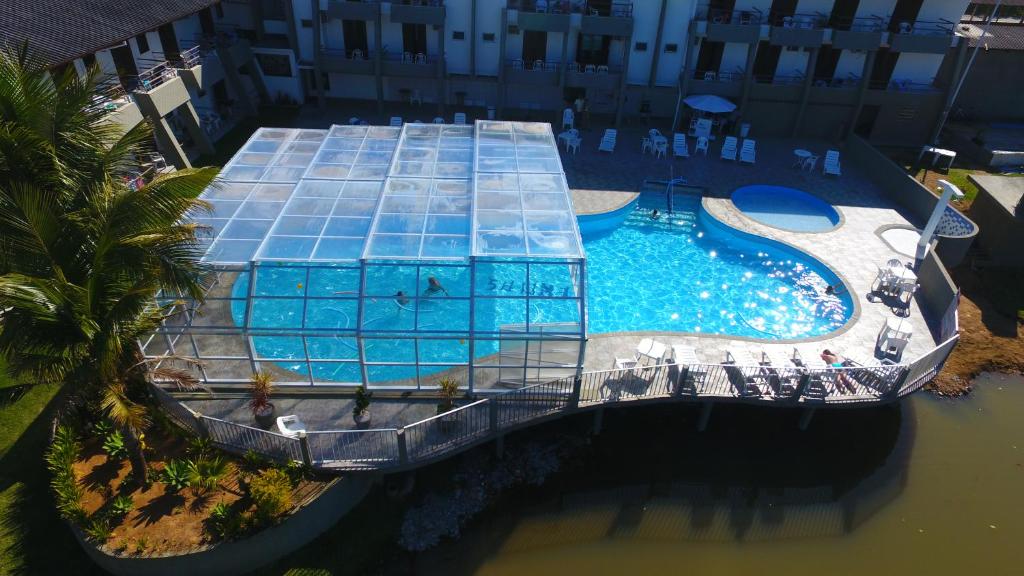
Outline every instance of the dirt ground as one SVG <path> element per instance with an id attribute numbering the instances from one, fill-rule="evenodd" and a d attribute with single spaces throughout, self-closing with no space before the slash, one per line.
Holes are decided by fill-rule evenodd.
<path id="1" fill-rule="evenodd" d="M 979 277 L 966 266 L 962 266 L 952 271 L 953 280 L 961 287 L 962 294 L 959 311 L 960 340 L 941 372 L 926 388 L 942 396 L 957 396 L 967 394 L 971 389 L 971 380 L 981 372 L 992 371 L 1015 373 L 1024 373 L 1024 337 L 1021 323 L 1015 318 L 998 311 L 985 295 L 985 289 Z"/>

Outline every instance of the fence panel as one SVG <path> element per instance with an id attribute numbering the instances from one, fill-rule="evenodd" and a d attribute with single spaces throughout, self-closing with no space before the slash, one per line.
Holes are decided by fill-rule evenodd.
<path id="1" fill-rule="evenodd" d="M 909 367 L 909 373 L 898 393 L 902 397 L 916 391 L 935 376 L 941 369 L 949 355 L 958 342 L 959 336 L 955 335 L 944 342 L 930 352 L 912 363 Z"/>
<path id="2" fill-rule="evenodd" d="M 490 424 L 490 400 L 481 400 L 452 411 L 404 427 L 408 459 L 412 461 L 429 459 L 441 453 L 455 450 L 485 438 L 491 433 Z"/>
<path id="3" fill-rule="evenodd" d="M 342 468 L 385 468 L 399 464 L 398 438 L 396 429 L 382 429 L 378 430 L 351 430 L 312 432 L 307 432 L 307 439 L 311 457 L 315 466 Z"/>
<path id="4" fill-rule="evenodd" d="M 200 416 L 202 421 L 209 433 L 209 437 L 223 448 L 240 453 L 250 450 L 272 459 L 280 461 L 303 461 L 299 440 L 270 432 L 205 416 Z"/>
<path id="5" fill-rule="evenodd" d="M 572 394 L 573 384 L 573 378 L 564 378 L 554 381 L 535 385 L 501 394 L 489 399 L 496 404 L 498 427 L 503 428 L 566 409 Z"/>
<path id="6" fill-rule="evenodd" d="M 171 397 L 170 394 L 155 384 L 150 384 L 150 390 L 164 411 L 170 418 L 174 422 L 179 426 L 197 436 L 206 436 L 205 431 L 201 425 L 196 414 L 184 404 Z"/>

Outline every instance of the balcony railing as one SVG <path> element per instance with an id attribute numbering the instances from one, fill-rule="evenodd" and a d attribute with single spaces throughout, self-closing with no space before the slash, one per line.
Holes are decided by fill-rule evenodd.
<path id="1" fill-rule="evenodd" d="M 578 0 L 507 0 L 507 8 L 526 12 L 556 14 L 569 14 L 576 13 L 591 16 L 632 17 L 633 5 L 632 1 L 615 1 L 610 4 L 602 3 L 596 5 Z"/>
<path id="2" fill-rule="evenodd" d="M 94 109 L 102 109 L 110 111 L 114 111 L 132 102 L 132 97 L 122 85 L 119 79 L 115 76 L 108 76 L 98 81 L 96 87 L 92 100 L 91 107 Z"/>
<path id="3" fill-rule="evenodd" d="M 875 15 L 855 18 L 830 18 L 829 23 L 830 27 L 837 30 L 857 32 L 881 32 L 886 30 L 888 26 L 888 22 L 885 18 Z"/>
<path id="4" fill-rule="evenodd" d="M 768 19 L 768 24 L 785 28 L 808 29 L 818 29 L 825 28 L 830 17 L 826 14 L 817 12 L 815 13 L 798 13 L 794 14 L 782 13 L 770 13 Z"/>
<path id="5" fill-rule="evenodd" d="M 709 22 L 716 24 L 749 25 L 759 25 L 766 20 L 765 14 L 761 10 L 754 8 L 747 10 L 729 10 L 713 8 L 709 8 L 698 12 L 697 19 L 705 19 Z"/>
<path id="6" fill-rule="evenodd" d="M 773 75 L 755 75 L 754 78 L 755 82 L 762 84 L 769 84 L 783 86 L 801 85 L 805 82 L 806 76 L 799 74 L 791 74 L 787 75 L 779 74 Z"/>
<path id="7" fill-rule="evenodd" d="M 600 75 L 617 74 L 621 73 L 621 66 L 600 65 L 590 64 L 583 64 L 576 62 L 568 63 L 568 72 L 571 73 L 586 75 Z"/>
<path id="8" fill-rule="evenodd" d="M 744 72 L 741 68 L 736 71 L 712 71 L 696 70 L 693 74 L 693 79 L 703 81 L 729 83 L 742 81 Z"/>
<path id="9" fill-rule="evenodd" d="M 871 81 L 869 84 L 869 88 L 877 90 L 886 90 L 899 92 L 920 93 L 939 92 L 940 88 L 934 85 L 934 78 L 932 82 L 917 82 L 905 79 L 893 79 L 887 82 Z"/>
<path id="10" fill-rule="evenodd" d="M 382 60 L 389 62 L 395 62 L 404 64 L 427 65 L 435 64 L 438 60 L 438 56 L 434 55 L 428 55 L 423 53 L 401 52 L 402 53 L 384 51 L 382 54 Z"/>
<path id="11" fill-rule="evenodd" d="M 953 34 L 955 23 L 942 19 L 944 20 L 932 21 L 898 22 L 889 22 L 889 30 L 892 32 L 902 34 L 927 35 L 940 36 L 948 36 Z"/>
<path id="12" fill-rule="evenodd" d="M 558 71 L 560 67 L 560 61 L 547 61 L 543 60 L 525 61 L 522 59 L 508 59 L 505 64 L 513 70 L 538 71 L 538 72 L 547 71 Z"/>
<path id="13" fill-rule="evenodd" d="M 139 74 L 137 78 L 138 83 L 136 89 L 143 92 L 148 92 L 177 77 L 177 69 L 165 60 L 152 66 Z"/>

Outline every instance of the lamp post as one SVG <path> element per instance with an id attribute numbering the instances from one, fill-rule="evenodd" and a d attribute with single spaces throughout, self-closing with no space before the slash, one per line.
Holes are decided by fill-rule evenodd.
<path id="1" fill-rule="evenodd" d="M 952 198 L 960 199 L 965 196 L 958 187 L 946 180 L 938 180 L 938 187 L 942 193 L 925 227 L 921 233 L 917 249 L 916 256 L 917 260 L 923 259 L 927 252 L 931 240 L 937 226 L 949 203 Z"/>

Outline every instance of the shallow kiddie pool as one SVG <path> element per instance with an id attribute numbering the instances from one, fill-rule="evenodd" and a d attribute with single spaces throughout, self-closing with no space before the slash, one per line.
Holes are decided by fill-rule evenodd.
<path id="1" fill-rule="evenodd" d="M 736 208 L 752 219 L 766 225 L 794 232 L 824 232 L 834 229 L 840 222 L 840 215 L 831 205 L 815 196 L 794 188 L 769 185 L 751 185 L 739 188 L 733 192 L 731 199 Z"/>

